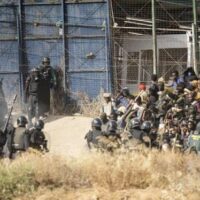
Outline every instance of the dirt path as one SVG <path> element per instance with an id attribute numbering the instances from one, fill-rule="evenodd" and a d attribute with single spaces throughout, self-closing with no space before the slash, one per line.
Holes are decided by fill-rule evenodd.
<path id="1" fill-rule="evenodd" d="M 84 137 L 88 130 L 89 130 L 91 122 L 92 119 L 90 118 L 78 116 L 73 116 L 71 117 L 59 117 L 55 118 L 54 116 L 55 120 L 51 119 L 49 119 L 53 121 L 47 122 L 46 121 L 45 127 L 45 131 L 50 138 L 50 152 L 56 154 L 58 154 L 64 156 L 71 156 L 75 157 L 79 156 L 84 153 L 87 153 L 88 151 Z"/>

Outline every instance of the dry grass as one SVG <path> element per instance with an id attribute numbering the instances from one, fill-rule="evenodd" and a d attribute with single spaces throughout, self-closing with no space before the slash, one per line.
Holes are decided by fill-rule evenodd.
<path id="1" fill-rule="evenodd" d="M 101 90 L 100 94 L 95 98 L 91 100 L 86 94 L 82 93 L 80 93 L 77 95 L 79 100 L 80 109 L 80 113 L 84 115 L 84 116 L 91 117 L 96 117 L 100 115 L 100 111 L 101 107 L 103 104 L 103 90 Z"/>
<path id="2" fill-rule="evenodd" d="M 55 199 L 66 199 L 61 197 L 69 195 L 69 199 L 85 199 L 89 200 L 96 199 L 120 199 L 124 199 L 128 195 L 132 199 L 143 199 L 148 193 L 149 199 L 160 199 L 171 200 L 198 199 L 200 195 L 200 161 L 198 157 L 189 156 L 174 154 L 166 154 L 155 152 L 143 153 L 119 155 L 97 154 L 92 154 L 87 157 L 83 157 L 77 160 L 60 158 L 55 156 L 48 156 L 26 155 L 11 163 L 2 162 L 0 170 L 0 199 L 13 199 L 13 197 L 20 199 L 51 199 L 52 194 L 57 194 Z M 94 194 L 97 196 L 93 198 Z"/>

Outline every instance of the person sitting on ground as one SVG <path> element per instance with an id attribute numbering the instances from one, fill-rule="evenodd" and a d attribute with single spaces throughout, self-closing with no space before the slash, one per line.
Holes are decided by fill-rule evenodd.
<path id="1" fill-rule="evenodd" d="M 133 106 L 132 110 L 133 110 L 136 115 L 135 117 L 139 120 L 141 120 L 143 115 L 144 109 L 145 109 L 142 103 L 142 100 L 140 96 L 136 98 L 134 103 Z"/>
<path id="2" fill-rule="evenodd" d="M 109 93 L 104 93 L 103 96 L 104 98 L 104 102 L 101 108 L 101 113 L 105 113 L 107 116 L 108 118 L 110 116 L 114 109 L 112 103 L 111 98 L 111 94 Z"/>
<path id="3" fill-rule="evenodd" d="M 128 108 L 128 107 L 130 104 L 131 100 L 135 99 L 133 98 L 135 97 L 131 95 L 129 89 L 125 87 L 126 88 L 123 88 L 118 99 L 116 100 L 116 104 L 117 108 L 121 107 L 122 106 Z"/>
<path id="4" fill-rule="evenodd" d="M 112 112 L 109 118 L 109 120 L 112 120 L 117 121 L 118 120 L 118 116 L 116 112 Z"/>
<path id="5" fill-rule="evenodd" d="M 102 125 L 101 128 L 102 131 L 106 131 L 107 127 L 107 125 L 109 121 L 107 117 L 106 113 L 101 113 L 100 117 Z"/>
<path id="6" fill-rule="evenodd" d="M 146 90 L 146 84 L 143 82 L 141 82 L 138 87 L 139 91 L 139 95 L 141 98 L 143 104 L 146 104 L 148 100 L 148 94 Z"/>
<path id="7" fill-rule="evenodd" d="M 180 125 L 180 129 L 181 139 L 185 150 L 186 147 L 187 149 L 188 138 L 190 134 L 188 131 L 188 122 L 185 120 L 183 120 Z"/>
<path id="8" fill-rule="evenodd" d="M 179 72 L 176 70 L 172 71 L 172 73 L 170 79 L 170 83 L 169 83 L 174 90 L 176 90 L 177 84 L 184 82 L 183 78 L 179 76 Z"/>
<path id="9" fill-rule="evenodd" d="M 152 104 L 156 103 L 156 101 L 157 101 L 159 97 L 158 94 L 159 90 L 157 80 L 157 75 L 155 74 L 154 73 L 151 77 L 151 84 L 149 88 L 149 103 Z"/>
<path id="10" fill-rule="evenodd" d="M 194 67 L 190 67 L 186 69 L 183 74 L 183 80 L 186 86 L 188 86 L 192 85 L 193 80 L 194 81 L 197 81 L 198 79 L 193 68 Z"/>

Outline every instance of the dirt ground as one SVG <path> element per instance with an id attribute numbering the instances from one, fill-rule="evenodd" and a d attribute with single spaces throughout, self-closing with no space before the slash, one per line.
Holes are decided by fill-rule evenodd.
<path id="1" fill-rule="evenodd" d="M 68 156 L 77 157 L 81 155 L 81 154 L 85 154 L 88 153 L 88 149 L 86 145 L 86 141 L 84 139 L 85 134 L 87 133 L 90 128 L 91 120 L 93 119 L 89 118 L 80 116 L 58 116 L 56 117 L 50 117 L 46 123 L 45 126 L 45 131 L 50 144 L 50 152 L 53 154 L 57 154 L 63 156 Z"/>

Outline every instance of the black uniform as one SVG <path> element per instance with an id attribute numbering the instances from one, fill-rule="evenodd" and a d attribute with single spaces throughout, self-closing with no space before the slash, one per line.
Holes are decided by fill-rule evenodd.
<path id="1" fill-rule="evenodd" d="M 31 130 L 30 133 L 29 139 L 30 141 L 30 147 L 34 148 L 38 150 L 43 150 L 48 151 L 47 145 L 47 141 L 46 139 L 43 131 L 35 128 Z"/>
<path id="2" fill-rule="evenodd" d="M 28 104 L 28 120 L 31 126 L 32 126 L 32 118 L 34 118 L 38 119 L 40 115 L 39 114 L 39 88 L 41 84 L 41 77 L 38 69 L 36 68 L 32 71 L 31 72 L 26 81 L 25 94 L 25 102 L 29 103 Z"/>
<path id="3" fill-rule="evenodd" d="M 85 138 L 87 141 L 88 147 L 91 148 L 92 148 L 92 145 L 90 144 L 93 144 L 95 148 L 96 147 L 98 146 L 98 137 L 102 136 L 102 131 L 100 130 L 91 130 L 86 134 Z"/>
<path id="4" fill-rule="evenodd" d="M 39 111 L 40 115 L 45 115 L 43 114 L 50 111 L 50 89 L 56 86 L 56 76 L 52 67 L 50 66 L 41 65 L 39 68 L 40 70 L 41 79 L 40 83 L 39 92 L 38 97 L 39 95 Z"/>
<path id="5" fill-rule="evenodd" d="M 12 158 L 13 154 L 17 152 L 18 151 L 26 151 L 28 149 L 29 145 L 29 131 L 24 127 L 20 127 L 14 128 L 10 129 L 7 135 L 8 141 L 7 140 L 7 145 L 10 155 L 9 157 Z"/>

